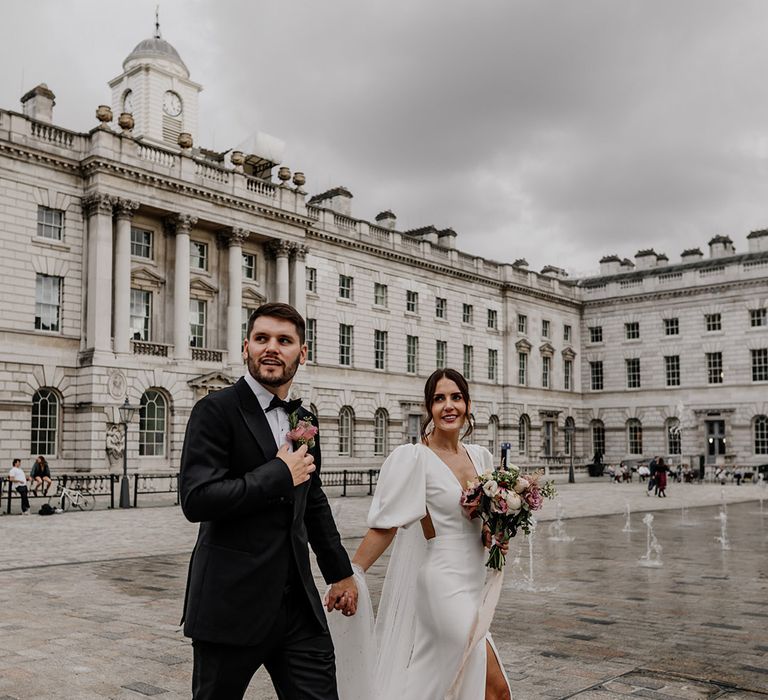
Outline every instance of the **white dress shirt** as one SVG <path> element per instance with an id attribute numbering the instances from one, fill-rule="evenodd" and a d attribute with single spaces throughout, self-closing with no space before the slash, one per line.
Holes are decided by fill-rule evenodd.
<path id="1" fill-rule="evenodd" d="M 244 378 L 255 395 L 265 413 L 266 418 L 278 449 L 287 442 L 289 443 L 289 451 L 294 451 L 290 441 L 286 440 L 286 434 L 291 430 L 287 414 L 284 408 L 279 407 L 267 412 L 267 409 L 271 402 L 274 395 L 252 377 L 249 371 L 245 371 Z"/>

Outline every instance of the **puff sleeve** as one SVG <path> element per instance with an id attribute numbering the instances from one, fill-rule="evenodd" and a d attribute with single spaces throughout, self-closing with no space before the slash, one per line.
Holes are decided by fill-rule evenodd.
<path id="1" fill-rule="evenodd" d="M 424 463 L 419 445 L 405 444 L 395 449 L 382 465 L 367 520 L 368 526 L 372 528 L 388 529 L 394 527 L 406 527 L 422 519 L 426 514 L 426 479 Z"/>

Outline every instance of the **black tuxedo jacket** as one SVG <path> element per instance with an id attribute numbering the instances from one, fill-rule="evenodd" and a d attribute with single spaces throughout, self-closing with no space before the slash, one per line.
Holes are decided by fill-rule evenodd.
<path id="1" fill-rule="evenodd" d="M 188 520 L 200 523 L 198 538 L 190 562 L 183 617 L 185 635 L 197 640 L 236 645 L 256 645 L 265 638 L 276 619 L 293 561 L 310 604 L 322 628 L 327 626 L 324 612 L 310 569 L 308 543 L 312 546 L 326 583 L 336 582 L 353 574 L 348 556 L 343 547 L 320 481 L 321 454 L 317 435 L 313 452 L 317 469 L 308 481 L 295 488 L 287 464 L 275 456 L 278 449 L 261 405 L 243 377 L 235 385 L 204 397 L 193 408 L 187 427 L 181 461 L 180 492 L 182 509 Z M 303 418 L 313 415 L 301 408 L 298 415 Z"/>

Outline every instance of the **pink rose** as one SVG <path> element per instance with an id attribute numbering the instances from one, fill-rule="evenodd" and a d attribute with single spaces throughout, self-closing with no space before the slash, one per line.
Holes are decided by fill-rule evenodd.
<path id="1" fill-rule="evenodd" d="M 299 445 L 303 445 L 305 444 L 310 448 L 314 447 L 314 438 L 317 434 L 318 430 L 316 426 L 312 425 L 311 420 L 300 420 L 292 430 L 287 433 L 286 437 Z"/>
<path id="2" fill-rule="evenodd" d="M 527 489 L 522 495 L 523 500 L 526 502 L 531 510 L 537 510 L 541 508 L 543 503 L 543 497 L 539 488 L 538 485 L 534 484 Z"/>

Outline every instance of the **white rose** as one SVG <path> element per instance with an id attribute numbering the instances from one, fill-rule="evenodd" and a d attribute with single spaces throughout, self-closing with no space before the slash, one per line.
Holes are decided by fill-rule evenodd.
<path id="1" fill-rule="evenodd" d="M 497 495 L 499 491 L 499 485 L 495 480 L 491 479 L 486 481 L 483 485 L 483 491 L 488 497 L 493 498 Z"/>
<path id="2" fill-rule="evenodd" d="M 521 493 L 528 488 L 530 484 L 528 480 L 522 477 L 516 481 L 516 482 L 513 488 L 516 493 Z"/>
<path id="3" fill-rule="evenodd" d="M 511 491 L 507 493 L 506 500 L 507 504 L 509 508 L 510 512 L 516 513 L 521 509 L 522 505 L 522 501 L 520 497 L 517 493 Z"/>

